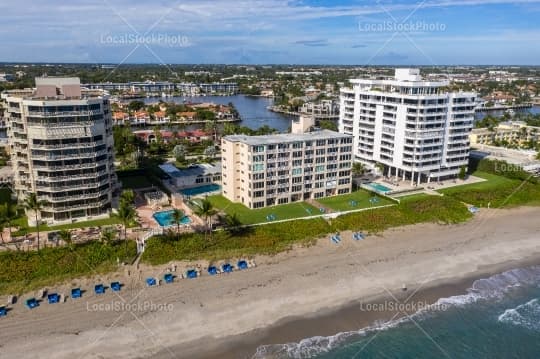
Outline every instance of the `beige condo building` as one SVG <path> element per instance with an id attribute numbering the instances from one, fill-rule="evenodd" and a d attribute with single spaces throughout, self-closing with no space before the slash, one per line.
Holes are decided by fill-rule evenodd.
<path id="1" fill-rule="evenodd" d="M 117 186 L 117 179 L 114 169 L 112 125 L 109 100 L 101 91 L 81 89 L 79 78 L 65 78 L 45 77 L 36 79 L 36 89 L 8 91 L 2 94 L 7 117 L 9 147 L 14 177 L 14 189 L 20 202 L 31 193 L 36 193 L 38 199 L 46 204 L 40 212 L 42 221 L 50 224 L 63 223 L 107 216 L 111 210 L 113 192 Z M 29 221 L 33 223 L 33 215 L 29 215 Z"/>
<path id="2" fill-rule="evenodd" d="M 241 203 L 252 209 L 275 205 L 320 198 L 341 194 L 350 193 L 352 188 L 351 174 L 352 160 L 352 136 L 326 130 L 305 133 L 258 136 L 235 135 L 225 136 L 222 140 L 222 182 L 223 196 L 233 202 Z"/>

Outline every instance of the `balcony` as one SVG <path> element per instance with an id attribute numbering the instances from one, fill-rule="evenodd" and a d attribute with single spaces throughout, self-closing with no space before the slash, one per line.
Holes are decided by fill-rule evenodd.
<path id="1" fill-rule="evenodd" d="M 56 196 L 46 195 L 39 195 L 39 199 L 44 200 L 48 202 L 53 203 L 69 201 L 82 200 L 100 197 L 100 196 L 109 194 L 110 190 L 102 190 L 104 191 L 100 191 L 91 193 L 75 195 Z"/>
<path id="2" fill-rule="evenodd" d="M 90 148 L 95 147 L 101 145 L 105 145 L 105 141 L 97 141 L 95 142 L 83 143 L 61 144 L 50 145 L 38 144 L 33 144 L 32 143 L 31 148 L 36 149 L 55 149 L 76 148 Z"/>
<path id="3" fill-rule="evenodd" d="M 39 117 L 47 117 L 45 118 L 52 117 L 85 117 L 102 114 L 102 112 L 97 110 L 92 110 L 94 111 L 64 111 L 54 112 L 32 111 L 28 111 L 28 116 Z"/>
<path id="4" fill-rule="evenodd" d="M 41 160 L 50 160 L 48 161 L 61 160 L 75 159 L 84 158 L 93 158 L 108 154 L 108 150 L 99 150 L 101 151 L 82 153 L 67 154 L 55 155 L 50 153 L 46 154 L 31 154 L 32 159 Z"/>

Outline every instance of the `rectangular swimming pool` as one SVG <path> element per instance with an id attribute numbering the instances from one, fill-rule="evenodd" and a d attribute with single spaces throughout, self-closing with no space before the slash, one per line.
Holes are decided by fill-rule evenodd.
<path id="1" fill-rule="evenodd" d="M 165 227 L 176 225 L 172 215 L 174 211 L 172 210 L 167 210 L 169 211 L 154 212 L 153 217 L 160 226 Z M 189 217 L 185 216 L 180 220 L 180 224 L 187 224 L 191 223 L 191 219 Z"/>
<path id="2" fill-rule="evenodd" d="M 208 184 L 210 185 L 205 185 L 192 188 L 185 189 L 178 191 L 182 194 L 188 196 L 194 196 L 203 194 L 208 193 L 219 191 L 221 190 L 221 186 L 216 184 Z"/>
<path id="3" fill-rule="evenodd" d="M 367 184 L 367 186 L 368 186 L 379 192 L 380 192 L 384 193 L 389 192 L 393 190 L 383 185 L 376 182 L 372 182 Z"/>

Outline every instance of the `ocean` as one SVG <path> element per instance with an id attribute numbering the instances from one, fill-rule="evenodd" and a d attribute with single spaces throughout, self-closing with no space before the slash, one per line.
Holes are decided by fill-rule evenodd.
<path id="1" fill-rule="evenodd" d="M 440 299 L 431 307 L 420 310 L 413 314 L 385 323 L 376 323 L 369 327 L 350 332 L 339 333 L 332 336 L 307 338 L 299 342 L 275 345 L 264 345 L 259 347 L 252 358 L 314 358 L 321 359 L 356 358 L 540 358 L 540 266 L 510 270 L 484 279 L 476 280 L 466 294 Z"/>

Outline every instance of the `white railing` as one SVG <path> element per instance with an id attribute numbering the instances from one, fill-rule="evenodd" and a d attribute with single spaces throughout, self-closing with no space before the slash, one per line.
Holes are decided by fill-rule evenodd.
<path id="1" fill-rule="evenodd" d="M 61 117 L 70 116 L 89 116 L 101 114 L 101 111 L 95 110 L 91 111 L 61 111 L 55 112 L 33 111 L 28 111 L 28 116 L 50 117 L 58 117 L 63 116 Z"/>

